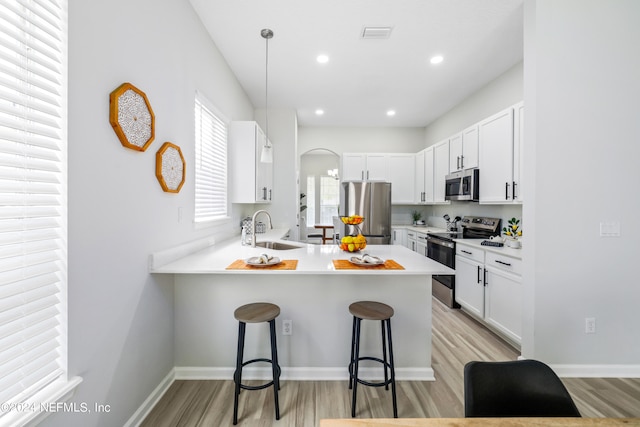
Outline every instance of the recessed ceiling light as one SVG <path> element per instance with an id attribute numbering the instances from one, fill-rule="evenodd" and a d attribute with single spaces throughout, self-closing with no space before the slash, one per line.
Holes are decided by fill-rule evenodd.
<path id="1" fill-rule="evenodd" d="M 395 110 L 388 110 L 386 114 L 391 117 L 391 116 L 395 116 L 396 112 Z"/>
<path id="2" fill-rule="evenodd" d="M 436 55 L 438 56 L 433 56 L 430 60 L 431 64 L 438 64 L 442 62 L 443 61 L 443 57 L 440 55 Z"/>
<path id="3" fill-rule="evenodd" d="M 315 112 L 316 115 L 320 116 L 324 114 L 324 110 L 321 109 L 317 109 Z"/>
<path id="4" fill-rule="evenodd" d="M 318 55 L 317 58 L 316 57 L 318 63 L 327 63 L 329 61 L 329 57 L 327 55 L 321 54 L 323 55 Z"/>

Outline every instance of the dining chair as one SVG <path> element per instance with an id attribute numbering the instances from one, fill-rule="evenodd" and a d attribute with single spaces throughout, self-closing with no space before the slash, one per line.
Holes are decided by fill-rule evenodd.
<path id="1" fill-rule="evenodd" d="M 464 368 L 464 389 L 465 417 L 577 417 L 581 416 L 569 393 L 560 379 L 548 365 L 536 360 L 519 360 L 503 362 L 487 362 L 473 361 L 466 364 Z"/>

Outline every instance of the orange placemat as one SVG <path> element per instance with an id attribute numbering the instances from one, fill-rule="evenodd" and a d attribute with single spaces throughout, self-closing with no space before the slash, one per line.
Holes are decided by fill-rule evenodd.
<path id="1" fill-rule="evenodd" d="M 404 267 L 395 261 L 390 259 L 385 261 L 383 264 L 372 266 L 361 266 L 354 264 L 347 260 L 341 259 L 333 260 L 334 269 L 352 269 L 375 270 L 404 270 Z"/>
<path id="2" fill-rule="evenodd" d="M 225 268 L 228 270 L 295 270 L 297 267 L 298 260 L 284 260 L 280 263 L 275 265 L 262 267 L 251 266 L 246 264 L 244 260 L 238 259 Z"/>

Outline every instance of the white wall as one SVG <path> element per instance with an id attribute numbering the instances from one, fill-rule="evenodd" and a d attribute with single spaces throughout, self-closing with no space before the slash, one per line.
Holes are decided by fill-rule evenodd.
<path id="1" fill-rule="evenodd" d="M 238 228 L 221 225 L 217 228 L 195 231 L 192 224 L 194 189 L 193 111 L 195 90 L 200 90 L 230 119 L 253 120 L 253 107 L 187 1 L 113 0 L 106 2 L 69 1 L 69 369 L 71 375 L 80 375 L 84 378 L 73 401 L 111 405 L 108 414 L 59 413 L 48 418 L 43 426 L 122 426 L 172 369 L 174 365 L 173 284 L 171 278 L 147 274 L 147 258 L 150 253 L 211 234 L 219 236 Z M 109 93 L 124 82 L 130 82 L 146 93 L 156 115 L 156 139 L 144 154 L 122 147 L 109 123 Z M 179 194 L 163 193 L 155 176 L 155 153 L 166 140 L 181 146 L 187 167 L 186 183 Z M 234 212 L 233 224 L 239 224 L 239 214 Z M 179 207 L 183 216 L 182 222 L 177 221 Z"/>
<path id="2" fill-rule="evenodd" d="M 415 153 L 424 148 L 424 128 L 373 127 L 299 127 L 298 152 L 303 153 L 311 149 L 324 148 L 335 152 L 340 155 L 345 152 L 366 152 Z"/>
<path id="3" fill-rule="evenodd" d="M 447 138 L 484 119 L 502 110 L 523 100 L 523 63 L 520 62 L 485 86 L 427 126 L 425 133 L 425 141 L 427 147 Z"/>
<path id="4" fill-rule="evenodd" d="M 640 38 L 640 3 L 635 0 L 564 0 L 526 0 L 524 91 L 525 95 L 525 177 L 527 184 L 527 201 L 523 209 L 529 232 L 523 253 L 527 260 L 523 279 L 527 293 L 527 313 L 532 326 L 524 331 L 523 356 L 538 358 L 557 365 L 578 365 L 578 370 L 598 375 L 603 371 L 619 369 L 618 377 L 630 372 L 640 375 L 640 331 L 638 317 L 640 290 L 638 283 L 637 246 L 640 236 L 638 182 L 637 163 L 640 158 L 640 56 L 637 45 Z M 614 238 L 599 237 L 600 221 L 620 222 L 621 236 Z M 596 334 L 585 334 L 585 317 L 595 317 L 597 330 Z"/>

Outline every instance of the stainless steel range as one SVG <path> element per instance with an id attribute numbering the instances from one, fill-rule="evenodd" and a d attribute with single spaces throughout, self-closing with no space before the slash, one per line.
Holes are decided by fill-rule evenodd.
<path id="1" fill-rule="evenodd" d="M 469 238 L 478 239 L 487 239 L 500 234 L 501 219 L 497 218 L 493 218 L 469 216 L 464 216 L 460 222 L 462 231 L 451 231 L 439 233 L 427 233 L 427 257 L 432 259 L 455 270 L 455 261 L 456 247 L 454 239 L 465 239 Z M 449 307 L 454 308 L 461 307 L 455 301 L 455 275 L 434 275 L 432 285 L 432 295 Z"/>

